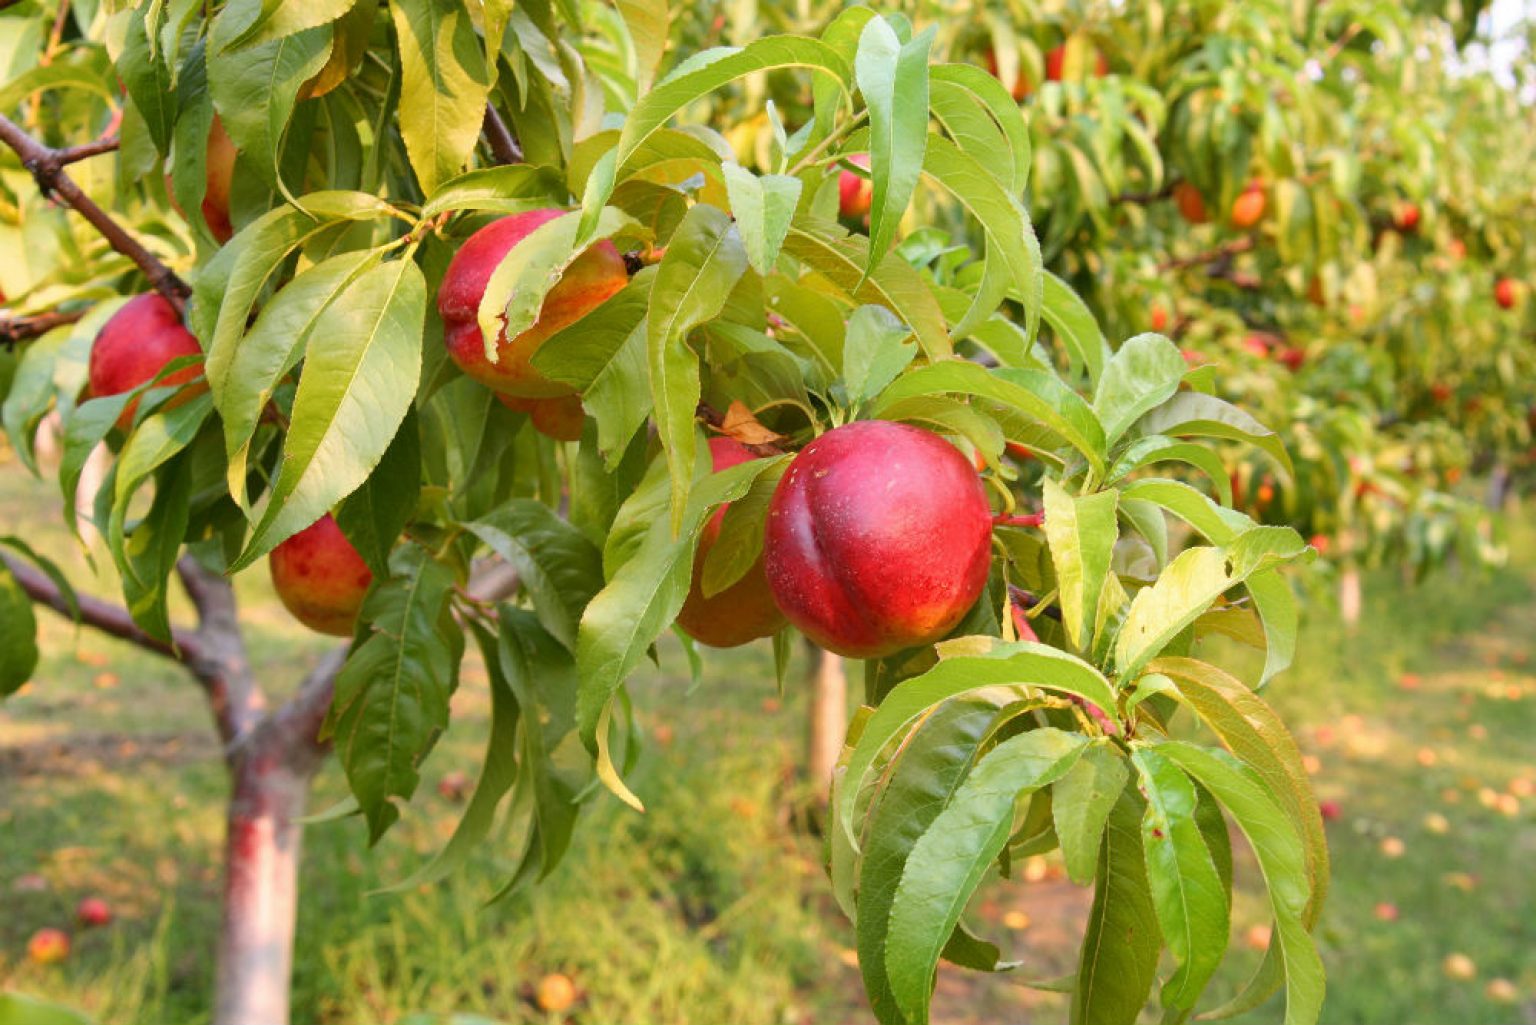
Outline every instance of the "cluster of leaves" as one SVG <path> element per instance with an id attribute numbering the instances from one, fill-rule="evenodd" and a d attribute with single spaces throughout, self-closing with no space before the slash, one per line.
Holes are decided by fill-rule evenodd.
<path id="1" fill-rule="evenodd" d="M 781 35 L 687 56 L 660 78 L 668 10 L 658 3 L 470 8 L 437 0 L 271 6 L 235 0 L 212 14 L 178 4 L 82 15 L 54 61 L 7 94 L 14 105 L 41 91 L 89 132 L 117 117 L 124 144 L 102 194 L 195 279 L 188 322 L 206 350 L 202 380 L 80 400 L 84 363 L 110 302 L 29 345 L 5 374 L 4 426 L 25 460 L 40 417 L 56 410 L 64 423 L 62 490 L 71 511 L 86 454 L 105 441 L 114 457 L 93 517 L 122 575 L 127 608 L 146 633 L 168 641 L 167 581 L 184 551 L 218 572 L 239 572 L 329 510 L 376 574 L 326 724 L 373 840 L 390 828 L 447 718 L 467 633 L 487 663 L 494 714 L 485 763 L 464 821 L 439 858 L 402 886 L 446 873 L 505 811 L 525 846 L 507 889 L 550 871 L 567 843 L 579 803 L 605 787 L 639 807 L 624 779 L 638 746 L 625 683 L 670 627 L 687 595 L 699 533 L 715 508 L 733 503 L 705 569 L 706 590 L 723 591 L 757 561 L 768 497 L 790 456 L 767 456 L 712 474 L 699 410 L 745 405 L 748 425 L 793 446 L 857 416 L 919 423 L 978 455 L 1003 514 L 1040 501 L 1045 530 L 1002 526 L 989 589 L 949 641 L 867 664 L 868 710 L 856 721 L 836 797 L 830 874 L 856 923 L 870 996 L 883 1021 L 924 1021 L 937 958 L 996 969 L 998 953 L 960 928 L 960 913 L 990 863 L 1060 844 L 1075 878 L 1098 887 L 1088 949 L 1075 981 L 1077 1018 L 1098 1023 L 1136 1020 L 1166 943 L 1179 967 L 1162 994 L 1175 1018 L 1190 1012 L 1227 944 L 1231 860 L 1223 809 L 1251 839 L 1272 896 L 1278 943 L 1236 1009 L 1286 988 L 1292 1021 L 1316 1020 L 1323 975 L 1309 936 L 1327 884 L 1320 824 L 1293 742 L 1252 689 L 1191 656 L 1201 635 L 1220 632 L 1266 649 L 1264 683 L 1291 661 L 1297 605 L 1278 569 L 1311 554 L 1299 535 L 1232 510 L 1229 472 L 1210 442 L 1257 448 L 1284 477 L 1291 464 L 1276 434 L 1214 393 L 1216 377 L 1155 332 L 1110 345 L 1088 305 L 1045 265 L 1026 201 L 1035 160 L 1021 109 L 998 80 L 970 62 L 934 62 L 935 30 L 852 7 L 815 35 Z M 553 281 L 594 243 L 614 241 L 641 266 L 621 291 L 538 350 L 537 370 L 580 391 L 589 418 L 579 443 L 551 443 L 446 359 L 432 297 L 458 242 L 493 214 L 570 207 L 532 233 L 495 268 L 478 312 L 487 339 L 533 325 Z M 195 212 L 190 231 L 169 214 L 162 167 L 182 211 L 201 209 L 201 149 L 216 112 L 240 151 L 234 239 L 218 248 Z M 725 94 L 765 78 L 795 81 L 801 112 L 766 106 L 766 160 L 744 163 L 709 119 Z M 486 103 L 506 111 L 527 161 L 498 167 L 477 144 Z M 847 170 L 873 179 L 868 236 L 837 224 L 837 176 Z M 493 554 L 518 570 L 520 593 L 494 605 L 469 593 L 473 568 Z M 80 278 L 42 273 L 27 294 L 135 283 L 110 261 Z M 1167 723 L 1186 704 L 1221 746 L 1172 740 Z M 899 230 L 913 208 L 958 230 Z M 1003 458 L 1010 444 L 1034 455 L 1022 468 Z M 33 6 L 0 22 L 46 20 Z"/>

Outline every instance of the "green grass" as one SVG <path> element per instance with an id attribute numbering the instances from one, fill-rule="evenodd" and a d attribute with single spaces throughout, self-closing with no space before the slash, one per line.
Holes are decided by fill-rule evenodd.
<path id="1" fill-rule="evenodd" d="M 711 654 L 702 686 L 689 693 L 679 650 L 636 686 L 637 709 L 652 738 L 633 782 L 649 807 L 642 817 L 604 796 L 582 820 L 567 861 L 536 891 L 486 909 L 482 904 L 506 877 L 513 849 L 489 842 L 463 872 L 436 886 L 382 897 L 369 892 L 406 875 L 442 843 L 460 811 L 430 785 L 452 769 L 474 771 L 487 724 L 483 669 L 468 665 L 450 730 L 427 766 L 426 783 L 401 824 L 373 851 L 355 820 L 314 826 L 307 832 L 294 1002 L 296 1022 L 399 1021 L 416 1012 L 477 1014 L 505 1022 L 548 1022 L 527 997 L 544 972 L 567 972 L 584 994 L 571 1022 L 595 1023 L 848 1023 L 869 1021 L 850 956 L 851 930 L 830 901 L 817 843 L 798 822 L 804 707 L 795 687 L 778 702 L 766 651 Z M 1536 530 L 1521 528 L 1512 542 L 1519 564 L 1410 591 L 1388 576 L 1369 579 L 1367 619 L 1353 637 L 1338 629 L 1326 600 L 1314 601 L 1297 666 L 1269 692 L 1320 766 L 1316 787 L 1344 813 L 1328 826 L 1335 862 L 1333 893 L 1319 933 L 1331 976 L 1325 1022 L 1511 1023 L 1536 1020 L 1536 922 L 1531 914 L 1536 797 L 1504 812 L 1489 806 L 1517 777 L 1536 782 L 1530 738 L 1536 727 L 1536 680 L 1525 660 L 1536 626 Z M 225 782 L 199 693 L 172 665 L 49 618 L 44 621 L 44 661 L 35 684 L 0 708 L 0 985 L 74 1003 L 107 1022 L 196 1022 L 208 1019 Z M 1024 951 L 1032 978 L 1070 969 L 1087 899 L 1045 861 L 1023 879 L 988 886 L 972 911 L 978 927 Z M 934 1022 L 1061 1021 L 1061 998 L 1024 989 L 1011 979 L 944 970 Z M 298 677 L 327 646 L 286 619 L 259 569 L 239 581 L 254 654 L 275 691 Z M 0 466 L 0 532 L 18 531 L 59 557 L 81 585 L 105 590 L 57 525 L 55 492 Z M 41 969 L 24 961 L 26 937 L 43 925 L 67 925 L 77 899 L 102 893 L 119 916 L 110 928 L 75 934 L 76 952 L 64 966 Z M 1248 858 L 1230 955 L 1217 987 L 1230 993 L 1258 961 L 1244 939 L 1263 911 Z M 1443 958 L 1459 951 L 1477 963 L 1478 978 L 1455 982 L 1440 971 Z M 1525 1006 L 1491 1002 L 1483 988 L 1495 976 L 1515 982 Z M 322 809 L 345 791 L 334 765 L 321 775 L 313 805 Z M 1378 903 L 1397 905 L 1396 922 L 1377 921 Z M 1402 840 L 1401 858 L 1382 854 L 1384 837 Z M 17 890 L 26 875 L 41 875 L 45 890 Z M 1449 821 L 1445 836 L 1425 826 L 1431 813 Z M 1249 1020 L 1280 1021 L 1278 1002 Z M 1405 672 L 1419 677 L 1415 691 L 1398 685 Z"/>

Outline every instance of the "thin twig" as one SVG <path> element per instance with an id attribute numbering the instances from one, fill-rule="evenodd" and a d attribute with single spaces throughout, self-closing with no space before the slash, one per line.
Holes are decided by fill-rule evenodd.
<path id="1" fill-rule="evenodd" d="M 500 164 L 508 165 L 522 163 L 524 159 L 524 154 L 517 140 L 504 120 L 492 104 L 487 102 L 483 126 L 483 132 L 492 154 Z"/>
<path id="2" fill-rule="evenodd" d="M 23 165 L 33 176 L 44 196 L 55 195 L 89 221 L 114 249 L 134 262 L 158 291 L 180 312 L 184 311 L 190 288 L 167 266 L 151 253 L 84 193 L 63 169 L 61 154 L 70 152 L 55 150 L 41 144 L 8 118 L 0 114 L 0 141 L 17 153 Z"/>
<path id="3" fill-rule="evenodd" d="M 1178 182 L 1176 179 L 1169 179 L 1160 190 L 1149 192 L 1123 192 L 1112 198 L 1112 202 L 1116 204 L 1125 204 L 1148 205 L 1171 197 Z"/>
<path id="4" fill-rule="evenodd" d="M 18 342 L 38 337 L 57 327 L 76 322 L 84 316 L 83 311 L 65 312 L 52 311 L 26 316 L 16 316 L 0 313 L 0 345 L 11 346 Z"/>
<path id="5" fill-rule="evenodd" d="M 1213 250 L 1205 251 L 1191 256 L 1170 259 L 1159 265 L 1159 271 L 1166 271 L 1210 264 L 1229 258 L 1234 255 L 1254 249 L 1254 241 L 1252 237 L 1246 236 L 1227 243 Z"/>
<path id="6" fill-rule="evenodd" d="M 54 150 L 55 162 L 60 167 L 69 165 L 88 158 L 118 150 L 120 145 L 119 136 L 109 134 L 92 142 Z"/>

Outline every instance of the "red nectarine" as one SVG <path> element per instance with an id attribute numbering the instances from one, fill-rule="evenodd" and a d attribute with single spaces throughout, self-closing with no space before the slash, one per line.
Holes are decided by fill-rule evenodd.
<path id="1" fill-rule="evenodd" d="M 1256 181 L 1249 183 L 1233 203 L 1230 219 L 1231 224 L 1235 229 L 1244 230 L 1252 228 L 1262 220 L 1266 206 L 1266 199 L 1263 183 Z"/>
<path id="2" fill-rule="evenodd" d="M 957 625 L 985 588 L 991 557 L 991 514 L 981 480 L 960 450 L 938 436 L 912 426 L 880 421 L 859 421 L 829 431 L 807 445 L 795 458 L 775 490 L 765 531 L 764 570 L 777 603 L 794 625 L 824 648 L 849 657 L 876 658 L 942 638 Z"/>
<path id="3" fill-rule="evenodd" d="M 1189 224 L 1198 225 L 1208 223 L 1209 217 L 1202 195 L 1196 186 L 1188 181 L 1181 181 L 1174 186 L 1172 194 L 1180 214 Z"/>
<path id="4" fill-rule="evenodd" d="M 373 576 L 366 563 L 345 536 L 331 514 L 326 514 L 310 526 L 286 539 L 272 550 L 268 561 L 274 587 L 283 604 L 301 623 L 318 632 L 344 637 L 350 637 Z"/>
<path id="5" fill-rule="evenodd" d="M 839 172 L 838 186 L 839 190 L 839 215 L 843 218 L 853 220 L 864 218 L 871 210 L 873 187 L 872 180 L 845 169 Z M 869 158 L 867 154 L 855 154 L 848 159 L 852 162 L 864 168 L 869 168 Z"/>
<path id="6" fill-rule="evenodd" d="M 1507 310 L 1513 308 L 1518 298 L 1518 290 L 1515 282 L 1509 278 L 1501 278 L 1496 281 L 1494 289 L 1494 296 L 1497 303 L 1500 307 Z"/>
<path id="7" fill-rule="evenodd" d="M 777 606 L 764 574 L 762 557 L 739 579 L 720 593 L 705 597 L 702 586 L 703 569 L 708 555 L 718 539 L 728 504 L 717 509 L 701 532 L 694 560 L 692 582 L 686 601 L 677 618 L 677 624 L 698 642 L 714 647 L 733 647 L 777 633 L 785 624 L 784 616 Z M 745 446 L 730 437 L 712 437 L 709 442 L 713 468 L 717 472 L 756 458 Z"/>
<path id="8" fill-rule="evenodd" d="M 601 241 L 573 261 L 547 295 L 535 325 L 510 340 L 502 330 L 496 341 L 497 362 L 487 360 L 477 312 L 492 274 L 503 258 L 535 229 L 566 212 L 558 209 L 541 209 L 503 217 L 478 230 L 465 241 L 451 261 L 438 291 L 437 303 L 445 328 L 445 341 L 450 357 L 466 374 L 502 394 L 527 398 L 549 398 L 572 394 L 570 386 L 547 379 L 530 365 L 530 358 L 546 339 L 580 319 L 626 285 L 628 278 L 623 259 L 611 242 Z"/>
<path id="9" fill-rule="evenodd" d="M 131 298 L 109 318 L 98 334 L 88 360 L 89 393 L 96 398 L 130 391 L 151 380 L 172 360 L 182 356 L 201 355 L 202 350 L 195 336 L 185 328 L 175 308 L 156 291 Z M 200 362 L 167 375 L 161 382 L 162 386 L 178 385 L 195 379 L 203 373 Z M 137 398 L 125 407 L 117 423 L 118 428 L 126 430 L 131 423 L 137 406 Z"/>

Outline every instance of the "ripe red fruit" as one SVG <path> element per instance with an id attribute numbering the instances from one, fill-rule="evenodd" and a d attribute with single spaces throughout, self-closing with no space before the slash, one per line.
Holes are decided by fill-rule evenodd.
<path id="1" fill-rule="evenodd" d="M 113 917 L 109 906 L 102 898 L 88 897 L 80 901 L 76 909 L 76 919 L 83 927 L 98 927 L 108 925 Z"/>
<path id="2" fill-rule="evenodd" d="M 1332 801 L 1324 801 L 1319 804 L 1320 815 L 1325 821 L 1336 821 L 1342 817 L 1342 810 L 1338 802 Z"/>
<path id="3" fill-rule="evenodd" d="M 1245 350 L 1254 355 L 1263 358 L 1268 357 L 1273 338 L 1274 337 L 1264 333 L 1257 332 L 1246 335 L 1242 343 Z"/>
<path id="4" fill-rule="evenodd" d="M 1420 221 L 1421 211 L 1415 203 L 1407 202 L 1398 207 L 1394 216 L 1394 222 L 1397 229 L 1403 233 L 1409 233 L 1415 231 Z"/>
<path id="5" fill-rule="evenodd" d="M 363 600 L 373 578 L 368 566 L 342 532 L 332 515 L 326 514 L 313 524 L 277 545 L 269 555 L 269 567 L 276 592 L 284 605 L 301 623 L 318 632 L 343 637 L 351 636 Z"/>
<path id="6" fill-rule="evenodd" d="M 498 394 L 497 399 L 514 411 L 527 413 L 535 429 L 546 436 L 558 441 L 578 441 L 581 437 L 585 420 L 585 413 L 580 395 L 571 395 L 548 399 L 522 399 L 511 396 Z"/>
<path id="7" fill-rule="evenodd" d="M 716 510 L 701 532 L 693 566 L 692 583 L 686 600 L 677 618 L 678 625 L 697 641 L 712 647 L 734 647 L 778 632 L 785 624 L 784 616 L 777 606 L 765 576 L 762 556 L 740 579 L 724 590 L 706 598 L 702 590 L 704 562 L 718 539 L 728 503 Z M 713 468 L 717 472 L 751 460 L 756 457 L 739 442 L 727 437 L 714 437 L 709 442 Z"/>
<path id="8" fill-rule="evenodd" d="M 775 599 L 791 622 L 822 647 L 852 658 L 877 658 L 940 639 L 958 624 L 986 586 L 991 554 L 991 515 L 981 480 L 958 449 L 938 436 L 908 425 L 863 420 L 831 430 L 806 446 L 791 464 L 774 493 L 765 532 L 764 568 Z"/>
<path id="9" fill-rule="evenodd" d="M 1020 443 L 1010 441 L 1005 443 L 1005 450 L 1007 454 L 1020 461 L 1027 461 L 1035 458 L 1033 452 L 1026 446 Z"/>
<path id="10" fill-rule="evenodd" d="M 1303 349 L 1293 346 L 1287 346 L 1276 353 L 1276 360 L 1287 367 L 1292 372 L 1298 372 L 1305 363 L 1306 355 Z"/>
<path id="11" fill-rule="evenodd" d="M 206 185 L 201 208 L 204 219 L 212 235 L 221 243 L 226 242 L 234 235 L 230 212 L 230 196 L 237 155 L 237 150 L 224 128 L 219 117 L 215 114 L 210 129 L 205 159 Z"/>
<path id="12" fill-rule="evenodd" d="M 872 180 L 845 169 L 839 172 L 839 215 L 846 219 L 857 220 L 866 216 L 871 209 L 873 189 Z M 869 158 L 867 154 L 856 154 L 848 158 L 851 162 L 865 168 L 869 168 Z"/>
<path id="13" fill-rule="evenodd" d="M 1202 196 L 1197 187 L 1188 181 L 1181 181 L 1173 188 L 1173 197 L 1180 214 L 1189 224 L 1198 225 L 1208 223 L 1209 217 Z"/>
<path id="14" fill-rule="evenodd" d="M 1168 325 L 1170 319 L 1167 310 L 1161 305 L 1155 305 L 1151 308 L 1150 315 L 1150 327 L 1153 332 L 1161 333 L 1165 331 Z"/>
<path id="15" fill-rule="evenodd" d="M 152 380 L 171 360 L 184 356 L 201 356 L 202 350 L 195 336 L 185 328 L 175 308 L 157 291 L 131 298 L 105 323 L 96 338 L 88 362 L 89 392 L 96 397 L 121 394 Z M 170 374 L 159 383 L 163 386 L 181 384 L 197 378 L 203 371 L 200 362 Z M 128 429 L 139 401 L 135 399 L 125 407 L 117 423 L 118 428 Z M 172 401 L 184 401 L 189 395 Z"/>
<path id="16" fill-rule="evenodd" d="M 43 928 L 35 932 L 29 940 L 27 948 L 28 956 L 33 962 L 46 965 L 60 962 L 67 958 L 70 952 L 70 940 L 68 935 L 61 930 L 54 928 Z"/>
<path id="17" fill-rule="evenodd" d="M 1452 396 L 1453 391 L 1450 385 L 1444 382 L 1436 382 L 1431 385 L 1431 395 L 1434 401 L 1439 404 L 1443 404 L 1449 401 Z"/>
<path id="18" fill-rule="evenodd" d="M 495 268 L 518 243 L 540 226 L 566 212 L 558 209 L 541 209 L 503 217 L 483 227 L 466 240 L 450 262 L 436 298 L 445 329 L 445 341 L 450 357 L 467 375 L 502 394 L 528 398 L 549 398 L 572 394 L 570 386 L 548 380 L 530 365 L 529 360 L 547 338 L 580 319 L 626 285 L 628 277 L 622 257 L 610 242 L 602 240 L 575 260 L 547 295 L 535 325 L 510 340 L 503 330 L 496 340 L 497 363 L 488 362 L 477 318 L 479 304 Z"/>
<path id="19" fill-rule="evenodd" d="M 1494 289 L 1494 297 L 1498 305 L 1505 310 L 1511 309 L 1516 303 L 1518 293 L 1516 283 L 1510 278 L 1501 278 L 1496 281 Z"/>
<path id="20" fill-rule="evenodd" d="M 1048 81 L 1058 82 L 1063 80 L 1067 46 L 1062 44 L 1049 51 L 1046 62 L 1046 76 Z M 1105 77 L 1108 73 L 1108 63 L 1103 53 L 1094 49 L 1094 77 Z"/>
<path id="21" fill-rule="evenodd" d="M 1266 206 L 1266 199 L 1263 184 L 1253 180 L 1234 201 L 1231 212 L 1230 221 L 1233 227 L 1240 230 L 1246 230 L 1252 228 L 1262 220 Z"/>
<path id="22" fill-rule="evenodd" d="M 1460 260 L 1465 258 L 1467 254 L 1467 248 L 1464 242 L 1458 238 L 1452 238 L 1447 245 L 1448 254 L 1455 260 Z"/>
<path id="23" fill-rule="evenodd" d="M 1315 534 L 1309 539 L 1309 544 L 1322 556 L 1327 556 L 1330 545 L 1330 540 L 1326 535 L 1320 534 Z"/>
<path id="24" fill-rule="evenodd" d="M 1029 96 L 1032 91 L 1032 84 L 1021 67 L 1010 91 L 1012 98 L 1016 101 L 1022 101 Z M 987 70 L 995 78 L 1000 78 L 1000 70 L 995 50 L 988 48 L 984 55 Z"/>

